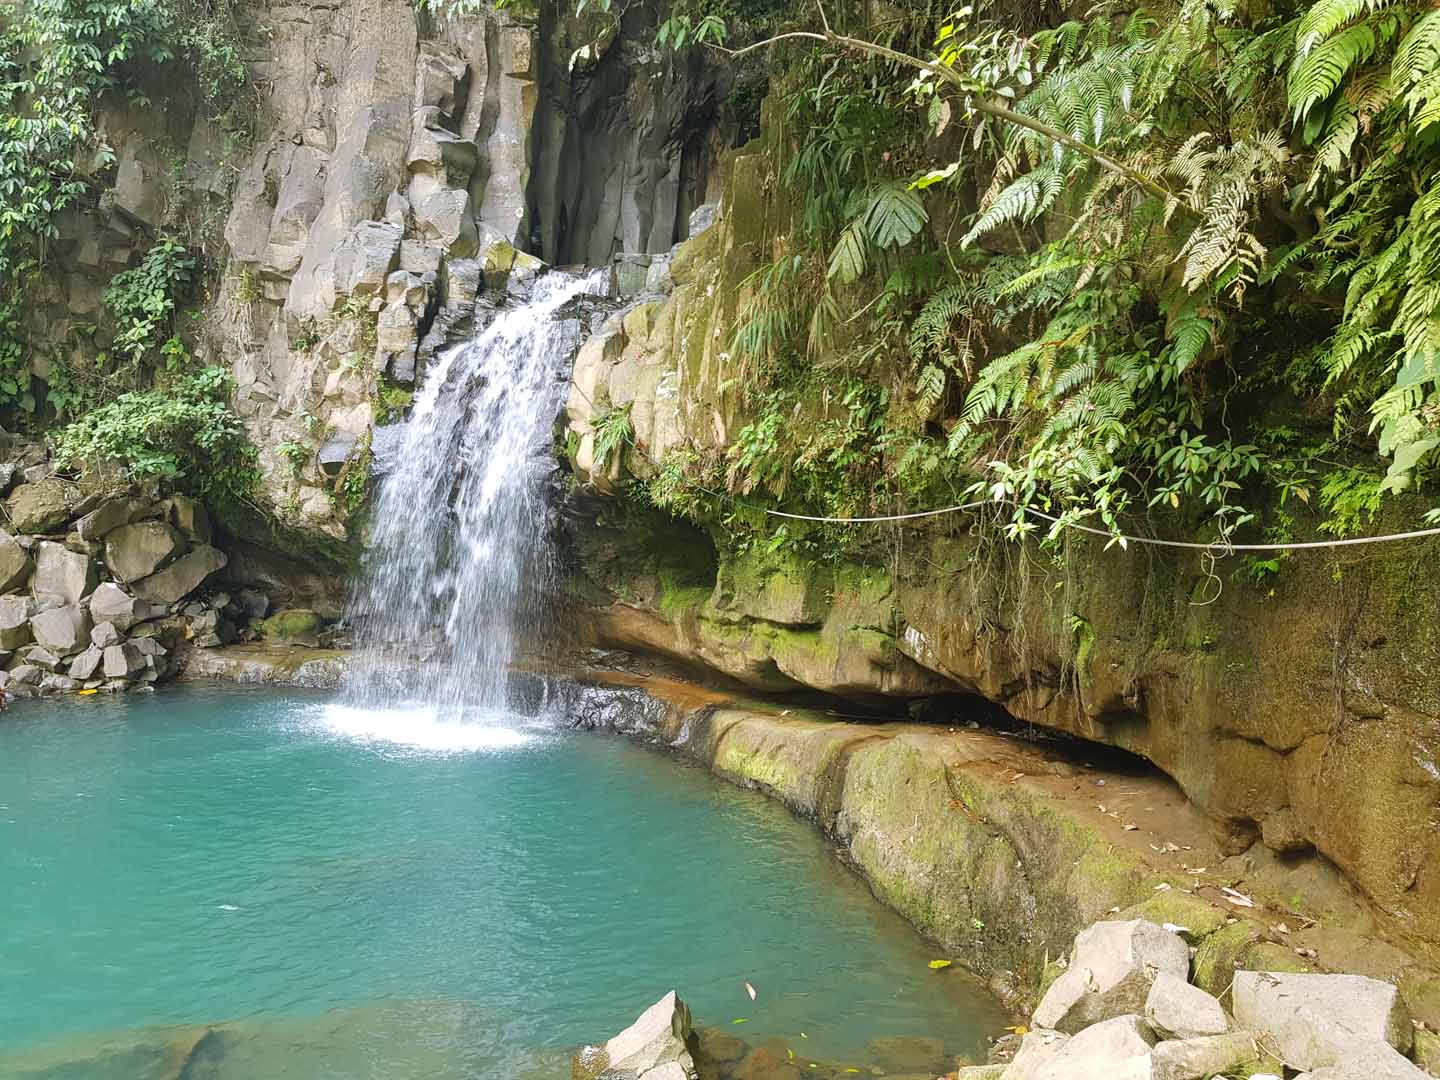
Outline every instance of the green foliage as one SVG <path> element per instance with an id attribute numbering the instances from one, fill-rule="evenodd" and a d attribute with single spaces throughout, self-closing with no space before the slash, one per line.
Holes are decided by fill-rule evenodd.
<path id="1" fill-rule="evenodd" d="M 254 450 L 227 404 L 233 385 L 227 372 L 219 368 L 204 368 L 157 389 L 124 394 L 61 430 L 56 438 L 57 460 L 65 467 L 93 467 L 103 462 L 118 466 L 135 481 L 152 480 L 218 504 L 249 501 L 258 481 Z"/>
<path id="2" fill-rule="evenodd" d="M 400 422 L 413 402 L 414 394 L 412 390 L 394 383 L 386 375 L 380 375 L 376 394 L 377 409 L 376 418 L 377 424 L 384 426 Z"/>
<path id="3" fill-rule="evenodd" d="M 977 5 L 924 32 L 927 8 L 917 4 L 868 25 L 863 12 L 836 8 L 833 27 L 861 46 L 797 45 L 783 53 L 784 99 L 771 113 L 793 220 L 772 226 L 763 264 L 742 284 L 721 392 L 738 391 L 748 421 L 734 438 L 722 483 L 735 493 L 840 516 L 988 497 L 1012 503 L 1014 534 L 1038 528 L 1027 507 L 1110 527 L 1229 541 L 1317 528 L 1348 535 L 1373 525 L 1386 493 L 1429 485 L 1440 471 L 1440 17 L 1431 4 L 1356 0 L 1294 0 L 1263 7 L 1167 0 L 1158 4 L 1106 3 L 1085 17 L 1040 26 L 1041 9 Z M 655 502 L 696 514 L 679 485 L 718 480 L 690 458 L 651 486 Z M 1252 578 L 1265 580 L 1284 562 L 1255 559 Z M 733 528 L 758 527 L 737 511 Z"/>
<path id="4" fill-rule="evenodd" d="M 157 350 L 164 354 L 169 369 L 173 370 L 184 351 L 176 339 L 174 320 L 178 300 L 184 297 L 193 285 L 195 261 L 181 244 L 169 237 L 162 237 L 149 250 L 138 267 L 121 273 L 112 278 L 104 298 L 106 308 L 114 322 L 114 353 L 122 371 L 134 372 Z"/>
<path id="5" fill-rule="evenodd" d="M 627 403 L 624 407 L 606 409 L 593 418 L 592 425 L 594 432 L 594 466 L 596 470 L 603 470 L 613 454 L 633 439 L 634 430 L 630 414 L 631 406 Z"/>

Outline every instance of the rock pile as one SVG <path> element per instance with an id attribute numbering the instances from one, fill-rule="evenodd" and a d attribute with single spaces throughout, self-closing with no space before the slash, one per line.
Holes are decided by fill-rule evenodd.
<path id="1" fill-rule="evenodd" d="M 1009 1063 L 960 1069 L 957 1080 L 1204 1080 L 1211 1077 L 1302 1077 L 1306 1080 L 1424 1080 L 1429 1075 L 1406 1058 L 1415 1034 L 1395 985 L 1353 975 L 1238 972 L 1231 989 L 1233 1020 L 1218 999 L 1189 982 L 1190 952 L 1182 937 L 1145 920 L 1098 922 L 1077 936 L 1066 970 L 1050 986 L 1033 1015 L 1032 1024 Z"/>
<path id="2" fill-rule="evenodd" d="M 55 475 L 44 461 L 28 468 L 0 464 L 0 495 L 5 495 L 9 529 L 0 529 L 0 677 L 0 688 L 17 697 L 103 689 L 113 690 L 157 681 L 174 673 L 173 645 L 184 636 L 220 644 L 222 624 L 213 604 L 188 601 L 228 560 L 212 542 L 211 525 L 202 506 L 186 497 L 153 498 L 129 489 L 118 493 L 90 490 Z"/>

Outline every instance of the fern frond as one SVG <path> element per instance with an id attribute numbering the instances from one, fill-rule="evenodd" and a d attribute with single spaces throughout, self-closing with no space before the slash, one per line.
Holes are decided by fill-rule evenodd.
<path id="1" fill-rule="evenodd" d="M 1371 58 L 1377 46 L 1376 32 L 1367 22 L 1351 26 L 1317 45 L 1307 53 L 1298 54 L 1291 71 L 1288 92 L 1289 104 L 1297 120 L 1304 119 L 1314 106 L 1330 98 L 1350 71 Z"/>

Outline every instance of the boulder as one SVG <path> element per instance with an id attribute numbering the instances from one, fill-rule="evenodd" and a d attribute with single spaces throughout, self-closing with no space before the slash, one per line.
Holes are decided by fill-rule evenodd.
<path id="1" fill-rule="evenodd" d="M 62 665 L 62 658 L 45 648 L 37 645 L 23 650 L 22 657 L 22 663 L 32 665 L 47 671 L 55 671 Z"/>
<path id="2" fill-rule="evenodd" d="M 315 611 L 307 609 L 290 609 L 275 614 L 264 620 L 260 627 L 261 634 L 269 641 L 311 647 L 318 647 L 318 633 L 324 622 Z"/>
<path id="3" fill-rule="evenodd" d="M 153 637 L 138 637 L 130 641 L 143 656 L 157 658 L 166 656 L 169 650 Z"/>
<path id="4" fill-rule="evenodd" d="M 1063 1050 L 1070 1037 L 1062 1033 L 1051 1030 L 1030 1030 L 1024 1036 L 1018 1051 L 1002 1075 L 1003 1080 L 1045 1080 L 1052 1075 L 1051 1066 Z"/>
<path id="5" fill-rule="evenodd" d="M 91 643 L 96 647 L 102 649 L 121 644 L 125 640 L 123 636 L 113 623 L 105 622 L 94 626 L 90 635 Z"/>
<path id="6" fill-rule="evenodd" d="M 107 582 L 96 588 L 90 599 L 90 612 L 95 623 L 109 623 L 122 633 L 128 630 L 137 623 L 150 618 L 152 614 L 148 603 L 131 595 L 115 584 Z"/>
<path id="7" fill-rule="evenodd" d="M 71 662 L 68 672 L 71 678 L 78 679 L 83 681 L 91 679 L 99 669 L 103 661 L 104 655 L 102 649 L 92 646 L 76 656 Z"/>
<path id="8" fill-rule="evenodd" d="M 30 621 L 34 611 L 34 603 L 27 597 L 0 597 L 0 648 L 7 650 L 15 650 L 32 641 L 33 637 Z"/>
<path id="9" fill-rule="evenodd" d="M 1372 1043 L 1350 1047 L 1334 1064 L 1303 1074 L 1303 1080 L 1430 1080 L 1430 1074 L 1419 1068 L 1387 1043 Z"/>
<path id="10" fill-rule="evenodd" d="M 143 521 L 122 526 L 110 532 L 105 541 L 105 563 L 115 577 L 123 583 L 132 583 L 153 574 L 185 551 L 189 547 L 182 533 L 168 523 L 157 521 Z"/>
<path id="11" fill-rule="evenodd" d="M 40 667 L 26 663 L 22 663 L 9 670 L 9 685 L 18 685 L 23 686 L 38 685 L 45 673 Z"/>
<path id="12" fill-rule="evenodd" d="M 1162 972 L 1156 979 L 1146 1000 L 1144 1014 L 1147 1021 L 1161 1037 L 1180 1040 L 1225 1034 L 1229 1029 L 1228 1019 L 1219 1001 L 1211 995 L 1168 972 Z"/>
<path id="13" fill-rule="evenodd" d="M 193 550 L 157 573 L 134 584 L 135 592 L 143 599 L 166 606 L 177 602 L 196 589 L 208 578 L 227 564 L 227 557 L 216 548 L 206 545 L 197 545 Z"/>
<path id="14" fill-rule="evenodd" d="M 1154 1035 L 1139 1015 L 1127 1015 L 1110 1019 L 1086 1028 L 1071 1038 L 1037 1076 L 1035 1080 L 1152 1080 L 1152 1050 Z"/>
<path id="15" fill-rule="evenodd" d="M 69 693 L 81 689 L 82 683 L 74 678 L 58 674 L 49 674 L 42 677 L 39 688 L 42 693 Z"/>
<path id="16" fill-rule="evenodd" d="M 1404 1053 L 1414 1040 L 1409 1015 L 1394 985 L 1362 976 L 1239 971 L 1232 984 L 1235 1018 L 1240 1027 L 1267 1036 L 1285 1062 L 1298 1068 L 1313 1070 L 1338 1063 L 1355 1045 L 1386 1043 Z"/>
<path id="17" fill-rule="evenodd" d="M 137 520 L 154 509 L 153 504 L 146 500 L 129 497 L 108 500 L 76 522 L 76 530 L 82 542 L 91 543 L 101 541 L 112 531 Z"/>
<path id="18" fill-rule="evenodd" d="M 31 628 L 35 643 L 60 657 L 69 657 L 84 650 L 90 645 L 91 622 L 89 616 L 77 603 L 39 612 L 31 619 Z"/>
<path id="19" fill-rule="evenodd" d="M 635 1023 L 600 1047 L 586 1046 L 575 1057 L 572 1074 L 577 1080 L 592 1080 L 602 1076 L 610 1080 L 693 1080 L 697 1072 L 688 1045 L 691 1034 L 691 1019 L 688 1007 L 671 991 L 642 1014 Z"/>
<path id="20" fill-rule="evenodd" d="M 85 554 L 71 551 L 62 544 L 42 541 L 36 548 L 36 564 L 31 588 L 37 600 L 54 598 L 65 604 L 77 604 L 95 588 L 98 579 L 95 562 Z"/>
<path id="21" fill-rule="evenodd" d="M 24 586 L 28 580 L 33 569 L 33 561 L 28 553 L 10 533 L 0 530 L 0 593 L 11 592 Z"/>
<path id="22" fill-rule="evenodd" d="M 1078 934 L 1067 970 L 1050 986 L 1033 1015 L 1033 1026 L 1075 1033 L 1091 1025 L 1120 1016 L 1142 1013 L 1152 986 L 1159 974 L 1168 973 L 1184 981 L 1189 972 L 1189 951 L 1184 939 L 1146 920 L 1099 922 Z"/>
<path id="23" fill-rule="evenodd" d="M 212 539 L 212 529 L 208 513 L 203 505 L 191 498 L 177 495 L 169 498 L 169 521 L 176 528 L 192 543 L 209 544 Z"/>
<path id="24" fill-rule="evenodd" d="M 76 501 L 73 488 L 53 476 L 39 482 L 23 484 L 11 495 L 7 503 L 12 526 L 20 533 L 43 534 L 58 530 L 70 520 Z"/>
<path id="25" fill-rule="evenodd" d="M 1205 1080 L 1210 1077 L 1228 1073 L 1238 1066 L 1253 1062 L 1262 1057 L 1253 1035 L 1246 1033 L 1232 1033 L 1198 1038 L 1160 1042 L 1153 1048 L 1153 1080 Z"/>
<path id="26" fill-rule="evenodd" d="M 103 674 L 110 679 L 125 679 L 146 669 L 145 658 L 134 645 L 127 643 L 119 645 L 109 647 L 103 650 Z"/>

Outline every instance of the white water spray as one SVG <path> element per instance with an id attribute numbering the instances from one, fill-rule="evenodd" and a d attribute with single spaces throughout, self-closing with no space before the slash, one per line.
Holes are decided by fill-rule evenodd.
<path id="1" fill-rule="evenodd" d="M 553 571 L 546 531 L 545 486 L 554 466 L 551 446 L 554 422 L 565 394 L 565 364 L 579 342 L 554 315 L 569 300 L 599 288 L 598 280 L 551 273 L 537 281 L 530 302 L 502 313 L 470 343 L 446 352 L 424 381 L 376 497 L 365 574 L 352 606 L 357 651 L 343 686 L 343 701 L 352 707 L 419 706 L 440 720 L 495 721 L 505 709 L 508 669 L 518 636 L 540 618 L 542 594 Z"/>

